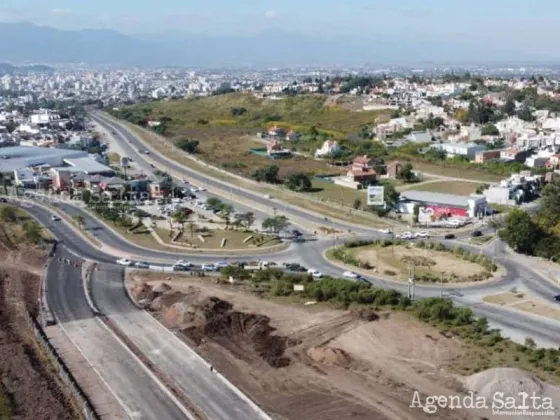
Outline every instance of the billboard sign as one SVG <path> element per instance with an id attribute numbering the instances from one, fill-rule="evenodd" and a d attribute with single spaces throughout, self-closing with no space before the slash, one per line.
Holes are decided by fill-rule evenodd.
<path id="1" fill-rule="evenodd" d="M 433 221 L 434 215 L 434 210 L 431 208 L 425 207 L 421 207 L 417 210 L 419 210 L 418 215 L 418 223 L 425 224 L 431 223 Z"/>
<path id="2" fill-rule="evenodd" d="M 385 204 L 384 197 L 384 187 L 382 186 L 368 186 L 367 191 L 367 203 L 368 205 L 377 206 L 381 206 Z"/>

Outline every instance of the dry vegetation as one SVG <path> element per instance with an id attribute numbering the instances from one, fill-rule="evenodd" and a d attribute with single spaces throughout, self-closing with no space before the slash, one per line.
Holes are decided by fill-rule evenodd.
<path id="1" fill-rule="evenodd" d="M 497 385 L 507 392 L 523 388 L 526 383 L 558 398 L 559 389 L 544 384 L 537 378 L 521 370 L 480 370 L 500 366 L 516 366 L 514 354 L 498 345 L 495 352 L 460 338 L 449 330 L 441 330 L 420 322 L 407 312 L 377 311 L 361 306 L 343 310 L 321 305 L 306 305 L 291 303 L 286 298 L 271 301 L 247 293 L 243 283 L 232 286 L 177 274 L 165 276 L 155 273 L 133 272 L 127 281 L 133 295 L 169 327 L 275 418 L 322 420 L 366 419 L 479 418 L 488 413 L 440 410 L 432 416 L 408 407 L 415 389 L 423 395 L 459 395 L 466 390 L 484 393 Z M 455 373 L 468 375 L 463 378 Z"/>

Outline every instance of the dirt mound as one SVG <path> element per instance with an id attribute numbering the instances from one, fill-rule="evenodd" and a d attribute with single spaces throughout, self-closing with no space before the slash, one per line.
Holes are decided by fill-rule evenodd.
<path id="1" fill-rule="evenodd" d="M 152 291 L 156 293 L 163 294 L 168 292 L 173 289 L 167 284 L 163 282 L 153 288 Z"/>
<path id="2" fill-rule="evenodd" d="M 215 297 L 209 297 L 197 302 L 188 302 L 182 301 L 176 303 L 166 311 L 165 316 L 167 320 L 173 320 L 191 325 L 181 331 L 199 345 L 208 337 L 229 350 L 241 359 L 245 359 L 251 354 L 255 354 L 272 366 L 278 368 L 285 367 L 290 364 L 290 358 L 283 356 L 288 345 L 286 337 L 273 335 L 274 328 L 269 325 L 271 319 L 262 315 L 233 311 L 233 306 L 228 302 Z"/>
<path id="3" fill-rule="evenodd" d="M 553 402 L 560 401 L 560 387 L 556 387 L 545 383 L 529 372 L 515 368 L 494 368 L 471 375 L 462 379 L 462 383 L 468 390 L 486 398 L 490 401 L 496 392 L 504 392 L 504 398 L 513 397 L 520 404 L 521 402 L 519 394 L 524 392 L 530 395 L 546 396 L 552 399 Z"/>
<path id="4" fill-rule="evenodd" d="M 331 365 L 345 367 L 349 366 L 353 359 L 343 350 L 337 348 L 325 347 L 312 347 L 307 350 L 307 355 L 314 361 L 321 364 Z"/>
<path id="5" fill-rule="evenodd" d="M 379 315 L 374 311 L 370 308 L 355 308 L 351 309 L 351 314 L 356 318 L 364 320 L 370 322 L 379 319 Z"/>

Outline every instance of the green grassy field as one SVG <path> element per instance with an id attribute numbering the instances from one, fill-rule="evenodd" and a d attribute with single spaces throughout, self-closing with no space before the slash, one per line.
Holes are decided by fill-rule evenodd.
<path id="1" fill-rule="evenodd" d="M 326 181 L 314 178 L 312 181 L 312 192 L 305 193 L 309 195 L 322 200 L 330 201 L 350 207 L 352 207 L 356 199 L 361 199 L 361 207 L 365 207 L 367 199 L 366 195 L 366 190 L 356 190 L 345 187 Z"/>
<path id="2" fill-rule="evenodd" d="M 412 162 L 414 169 L 421 172 L 438 176 L 448 177 L 483 182 L 490 183 L 499 181 L 505 178 L 507 176 L 495 175 L 469 168 L 455 168 L 429 162 L 417 161 Z"/>
<path id="3" fill-rule="evenodd" d="M 309 131 L 312 126 L 334 137 L 346 135 L 357 132 L 364 125 L 373 125 L 380 116 L 386 116 L 388 111 L 374 111 L 354 112 L 338 106 L 324 106 L 327 99 L 326 95 L 317 94 L 288 97 L 278 100 L 256 98 L 253 94 L 237 93 L 223 95 L 143 104 L 130 107 L 132 111 L 141 111 L 149 109 L 152 119 L 158 119 L 165 116 L 172 118 L 169 127 L 171 132 L 177 134 L 185 127 L 198 128 L 202 126 L 229 128 L 237 127 L 258 129 L 274 125 L 303 132 Z M 241 115 L 232 116 L 232 108 L 246 109 Z"/>
<path id="4" fill-rule="evenodd" d="M 416 186 L 412 184 L 401 190 L 413 190 L 433 192 L 451 194 L 459 195 L 463 195 L 467 196 L 475 193 L 476 187 L 480 185 L 472 182 L 454 181 L 443 181 L 439 182 L 433 182 L 425 184 L 421 184 Z"/>

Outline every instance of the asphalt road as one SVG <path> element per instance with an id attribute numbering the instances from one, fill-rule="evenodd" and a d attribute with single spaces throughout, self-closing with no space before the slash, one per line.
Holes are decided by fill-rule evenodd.
<path id="1" fill-rule="evenodd" d="M 47 300 L 51 311 L 71 340 L 106 384 L 131 419 L 184 419 L 188 418 L 184 410 L 155 379 L 141 362 L 134 357 L 100 320 L 94 317 L 86 299 L 82 281 L 81 260 L 68 252 L 64 247 L 59 246 L 47 273 Z"/>
<path id="2" fill-rule="evenodd" d="M 184 343 L 146 312 L 135 307 L 127 296 L 124 287 L 124 269 L 118 266 L 103 264 L 99 271 L 95 271 L 92 280 L 92 293 L 94 302 L 100 311 L 109 317 L 130 340 L 167 376 L 171 378 L 193 404 L 211 420 L 247 420 L 264 418 L 259 411 L 242 398 L 218 375 L 210 372 L 210 366 Z"/>

